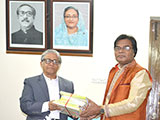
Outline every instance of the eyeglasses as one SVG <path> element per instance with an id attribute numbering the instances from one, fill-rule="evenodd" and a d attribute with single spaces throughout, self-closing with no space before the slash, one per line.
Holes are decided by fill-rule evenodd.
<path id="1" fill-rule="evenodd" d="M 30 17 L 34 14 L 30 11 L 25 11 L 27 12 L 23 11 L 19 11 L 19 15 L 22 16 L 24 16 L 26 14 L 27 17 Z"/>
<path id="2" fill-rule="evenodd" d="M 52 63 L 56 65 L 60 63 L 58 60 L 54 59 L 55 60 L 48 59 L 44 59 L 41 61 L 43 61 L 47 64 L 48 64 Z"/>
<path id="3" fill-rule="evenodd" d="M 72 16 L 67 16 L 69 15 L 65 16 L 63 16 L 67 19 L 71 19 L 71 18 L 75 19 L 79 17 L 74 15 Z"/>
<path id="4" fill-rule="evenodd" d="M 122 47 L 117 46 L 113 49 L 116 51 L 125 50 L 123 51 L 128 51 L 132 49 L 130 46 L 126 46 Z"/>

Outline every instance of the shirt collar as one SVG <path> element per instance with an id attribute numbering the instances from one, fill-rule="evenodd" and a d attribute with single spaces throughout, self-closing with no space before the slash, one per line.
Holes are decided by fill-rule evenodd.
<path id="1" fill-rule="evenodd" d="M 127 64 L 122 67 L 120 67 L 120 64 L 117 64 L 116 66 L 117 68 L 122 70 L 123 69 L 127 69 L 132 66 L 136 64 L 136 61 L 134 59 L 132 62 Z"/>
<path id="2" fill-rule="evenodd" d="M 58 81 L 58 77 L 57 75 L 56 79 L 51 79 L 46 76 L 45 76 L 44 72 L 43 75 L 46 81 L 49 82 L 53 80 Z"/>
<path id="3" fill-rule="evenodd" d="M 121 68 L 119 63 L 117 67 L 119 68 L 119 70 L 125 69 L 124 68 L 129 64 L 127 64 L 122 67 Z"/>

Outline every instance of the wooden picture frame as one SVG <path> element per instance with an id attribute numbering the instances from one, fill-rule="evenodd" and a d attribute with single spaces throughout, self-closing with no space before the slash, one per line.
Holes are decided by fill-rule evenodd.
<path id="1" fill-rule="evenodd" d="M 52 48 L 58 50 L 62 55 L 79 56 L 92 56 L 93 50 L 93 1 L 91 0 L 52 0 L 51 3 L 51 12 L 52 18 L 51 22 L 52 32 L 51 36 L 52 42 Z M 74 17 L 74 15 L 69 16 L 65 16 L 65 10 L 68 11 L 65 9 L 72 9 L 72 8 L 76 9 L 78 12 L 78 18 L 66 18 L 67 17 Z M 77 24 L 78 31 L 72 34 L 69 34 L 67 30 L 69 25 L 71 22 L 71 27 L 75 25 L 74 22 L 75 19 L 77 19 L 78 23 Z M 68 25 L 66 25 L 67 21 L 67 19 L 70 23 Z"/>
<path id="2" fill-rule="evenodd" d="M 61 55 L 74 56 L 83 56 L 92 57 L 93 53 L 93 0 L 19 0 L 6 0 L 6 53 L 28 54 L 40 54 L 44 51 L 48 49 L 55 49 L 60 52 Z M 86 40 L 87 45 L 81 45 L 81 43 L 80 43 L 76 46 L 59 45 L 55 44 L 55 35 L 56 27 L 61 23 L 63 11 L 66 6 L 71 6 L 77 9 L 79 13 L 78 20 L 79 25 L 82 25 L 82 22 L 84 27 L 78 28 L 79 31 L 81 31 L 80 35 L 74 40 L 77 40 L 77 38 L 81 38 L 79 41 L 85 41 L 84 39 L 86 38 Z M 31 39 L 34 35 L 36 40 L 40 40 L 40 38 L 36 38 L 37 37 L 36 33 L 32 31 L 29 35 L 25 34 L 29 32 L 28 28 L 27 30 L 22 29 L 21 25 L 23 20 L 23 18 L 21 22 L 20 17 L 25 17 L 23 16 L 28 16 L 32 19 L 34 27 L 38 31 L 39 31 L 43 34 L 43 38 L 41 37 L 42 38 L 40 43 L 32 42 L 35 40 Z M 36 15 L 32 14 L 35 12 L 28 13 L 30 12 L 23 10 L 19 13 L 20 6 L 23 6 L 23 4 L 31 6 L 35 9 L 36 13 Z M 28 22 L 32 22 L 28 20 L 26 20 L 26 22 L 24 26 L 27 26 Z M 87 37 L 84 38 L 82 37 L 86 35 Z M 79 35 L 79 32 L 75 33 Z M 19 35 L 19 36 L 21 35 L 21 37 L 17 37 Z M 16 40 L 14 39 L 19 39 L 20 40 Z M 18 35 L 14 35 L 17 33 Z M 63 9 L 60 8 L 63 7 Z"/>
<path id="3" fill-rule="evenodd" d="M 6 21 L 7 19 L 6 28 L 6 36 L 7 42 L 6 40 L 7 45 L 6 48 L 7 46 L 6 52 L 9 53 L 28 54 L 39 54 L 43 51 L 47 49 L 47 39 L 46 30 L 47 28 L 46 23 L 47 25 L 46 18 L 46 0 L 20 0 L 22 1 L 16 0 L 7 0 L 6 3 Z"/>

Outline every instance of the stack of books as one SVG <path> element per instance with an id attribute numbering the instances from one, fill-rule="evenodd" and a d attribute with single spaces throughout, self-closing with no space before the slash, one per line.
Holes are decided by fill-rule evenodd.
<path id="1" fill-rule="evenodd" d="M 83 109 L 84 108 L 88 106 L 88 101 L 87 97 L 82 96 L 75 94 L 67 93 L 69 92 L 60 91 L 61 97 L 61 99 L 57 100 L 56 100 L 52 103 L 56 104 L 61 107 L 61 113 L 62 113 L 78 118 L 79 116 L 79 114 Z"/>

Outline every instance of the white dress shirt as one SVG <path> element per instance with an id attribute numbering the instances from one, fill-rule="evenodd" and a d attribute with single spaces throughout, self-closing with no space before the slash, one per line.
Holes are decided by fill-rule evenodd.
<path id="1" fill-rule="evenodd" d="M 47 84 L 49 94 L 50 102 L 52 100 L 56 100 L 60 99 L 59 90 L 58 77 L 55 79 L 51 79 L 47 77 L 43 74 Z M 60 111 L 56 110 L 52 111 L 51 111 L 48 117 L 47 115 L 46 118 L 47 120 L 51 120 L 52 118 L 59 119 L 60 119 Z M 50 111 L 49 110 L 49 106 L 48 105 L 49 101 L 45 102 L 44 101 L 42 108 L 42 112 Z"/>

